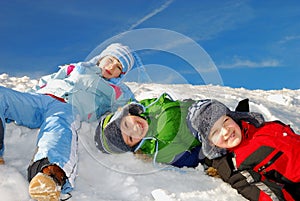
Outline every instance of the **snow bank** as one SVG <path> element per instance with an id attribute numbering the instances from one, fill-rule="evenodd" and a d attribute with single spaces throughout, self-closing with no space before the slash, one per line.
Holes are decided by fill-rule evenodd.
<path id="1" fill-rule="evenodd" d="M 152 200 L 161 201 L 191 201 L 195 200 L 200 201 L 208 201 L 212 200 L 219 201 L 246 200 L 227 184 L 218 179 L 210 177 L 204 174 L 201 164 L 196 169 L 186 168 L 181 169 L 175 168 L 164 169 L 165 165 L 159 168 L 152 167 L 152 163 L 145 162 L 136 158 L 131 154 L 113 155 L 106 155 L 98 152 L 94 145 L 93 138 L 94 133 L 97 123 L 83 123 L 79 135 L 79 166 L 78 177 L 76 181 L 76 188 L 72 193 L 73 197 L 69 201 L 80 201 L 84 200 L 95 201 L 108 201 L 112 200 L 129 201 L 154 201 Z M 266 91 L 258 90 L 248 90 L 241 88 L 237 89 L 221 86 L 164 85 L 160 84 L 149 84 L 127 83 L 139 99 L 149 98 L 158 96 L 163 92 L 167 92 L 176 99 L 181 99 L 190 98 L 194 99 L 213 98 L 220 100 L 233 109 L 239 100 L 246 98 L 250 98 L 250 106 L 252 111 L 260 112 L 269 120 L 279 119 L 286 123 L 291 124 L 295 131 L 300 133 L 300 120 L 299 116 L 300 112 L 300 90 L 289 90 L 289 89 Z M 1 200 L 12 201 L 29 200 L 27 191 L 28 185 L 26 178 L 26 169 L 34 152 L 35 142 L 38 130 L 17 126 L 12 123 L 7 125 L 5 142 L 6 148 L 5 156 L 6 164 L 0 167 L 0 190 Z M 35 84 L 37 80 L 31 80 L 27 77 L 18 78 L 10 77 L 6 74 L 1 74 L 0 79 L 1 85 L 23 91 Z"/>

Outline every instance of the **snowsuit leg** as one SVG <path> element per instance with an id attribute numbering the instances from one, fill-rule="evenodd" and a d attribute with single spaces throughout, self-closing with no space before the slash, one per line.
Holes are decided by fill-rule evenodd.
<path id="1" fill-rule="evenodd" d="M 5 119 L 9 119 L 14 120 L 16 124 L 28 127 L 29 128 L 40 128 L 37 141 L 37 150 L 33 158 L 33 162 L 38 161 L 46 157 L 51 164 L 55 164 L 62 168 L 68 177 L 68 180 L 61 191 L 64 193 L 71 191 L 74 186 L 74 182 L 77 166 L 77 130 L 79 127 L 79 122 L 77 116 L 77 111 L 69 104 L 61 102 L 49 96 L 40 94 L 26 93 L 19 92 L 5 87 L 0 87 L 0 116 L 4 129 L 5 127 Z M 3 146 L 0 153 L 3 154 L 4 148 Z"/>
<path id="2" fill-rule="evenodd" d="M 4 152 L 4 147 L 3 143 L 5 132 L 5 127 L 6 119 L 12 120 L 16 122 L 17 124 L 26 126 L 30 128 L 39 128 L 43 119 L 42 114 L 43 116 L 43 107 L 42 102 L 43 104 L 42 98 L 38 97 L 42 95 L 35 95 L 27 93 L 23 93 L 7 88 L 0 86 L 0 116 L 2 124 L 3 130 L 0 137 L 2 146 L 0 152 L 2 156 Z"/>
<path id="3" fill-rule="evenodd" d="M 45 114 L 45 119 L 41 125 L 39 135 L 38 133 L 37 151 L 33 159 L 34 162 L 40 160 L 44 158 L 48 158 L 50 164 L 55 164 L 62 168 L 69 179 L 63 187 L 62 192 L 66 193 L 72 190 L 74 186 L 74 182 L 77 170 L 77 146 L 78 148 L 77 130 L 79 127 L 79 117 L 76 121 L 76 116 L 74 116 L 74 108 L 69 104 L 56 101 L 54 103 L 49 105 L 49 107 Z"/>

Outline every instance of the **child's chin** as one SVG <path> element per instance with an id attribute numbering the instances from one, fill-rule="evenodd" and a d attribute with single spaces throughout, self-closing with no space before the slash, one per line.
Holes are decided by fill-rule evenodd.
<path id="1" fill-rule="evenodd" d="M 232 142 L 231 140 L 231 148 L 238 146 L 240 143 L 240 139 L 239 138 L 235 138 Z"/>

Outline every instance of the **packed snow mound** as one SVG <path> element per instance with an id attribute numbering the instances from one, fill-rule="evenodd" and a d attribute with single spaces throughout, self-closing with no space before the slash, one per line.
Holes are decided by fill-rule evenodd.
<path id="1" fill-rule="evenodd" d="M 107 155 L 99 152 L 95 147 L 93 137 L 97 122 L 89 123 L 84 122 L 79 132 L 79 167 L 76 187 L 72 193 L 73 197 L 69 201 L 80 201 L 84 200 L 93 201 L 159 201 L 165 200 L 176 201 L 208 201 L 212 200 L 219 201 L 246 200 L 221 179 L 209 177 L 205 174 L 201 165 L 194 169 L 190 168 L 158 168 L 153 166 L 151 162 L 146 162 L 138 159 L 131 154 Z M 226 104 L 229 108 L 234 109 L 238 101 L 249 97 L 251 111 L 261 112 L 267 120 L 279 119 L 285 123 L 290 124 L 296 132 L 300 134 L 300 90 L 291 90 L 287 89 L 266 91 L 260 90 L 249 90 L 242 88 L 236 88 L 208 85 L 198 86 L 185 84 L 181 85 L 146 84 L 136 83 L 127 83 L 135 94 L 138 100 L 156 97 L 165 92 L 169 93 L 174 99 L 201 99 L 210 98 L 217 99 Z M 7 124 L 5 141 L 6 151 L 4 156 L 6 163 L 0 167 L 0 188 L 1 200 L 12 201 L 29 200 L 27 176 L 26 170 L 34 151 L 38 129 L 28 129 L 11 123 Z M 15 78 L 3 73 L 0 77 L 0 85 L 21 91 L 25 91 L 37 83 L 36 79 L 32 81 L 29 77 Z"/>

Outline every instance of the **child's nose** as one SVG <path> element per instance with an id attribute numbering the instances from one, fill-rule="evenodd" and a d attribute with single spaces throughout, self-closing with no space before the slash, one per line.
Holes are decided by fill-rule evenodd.
<path id="1" fill-rule="evenodd" d="M 108 69 L 112 70 L 113 69 L 113 65 L 110 64 L 108 67 Z"/>
<path id="2" fill-rule="evenodd" d="M 134 125 L 133 127 L 133 131 L 136 132 L 138 128 L 137 129 L 137 125 Z"/>
<path id="3" fill-rule="evenodd" d="M 221 130 L 221 135 L 224 136 L 225 136 L 229 134 L 229 132 L 228 128 L 224 127 L 222 127 Z"/>

